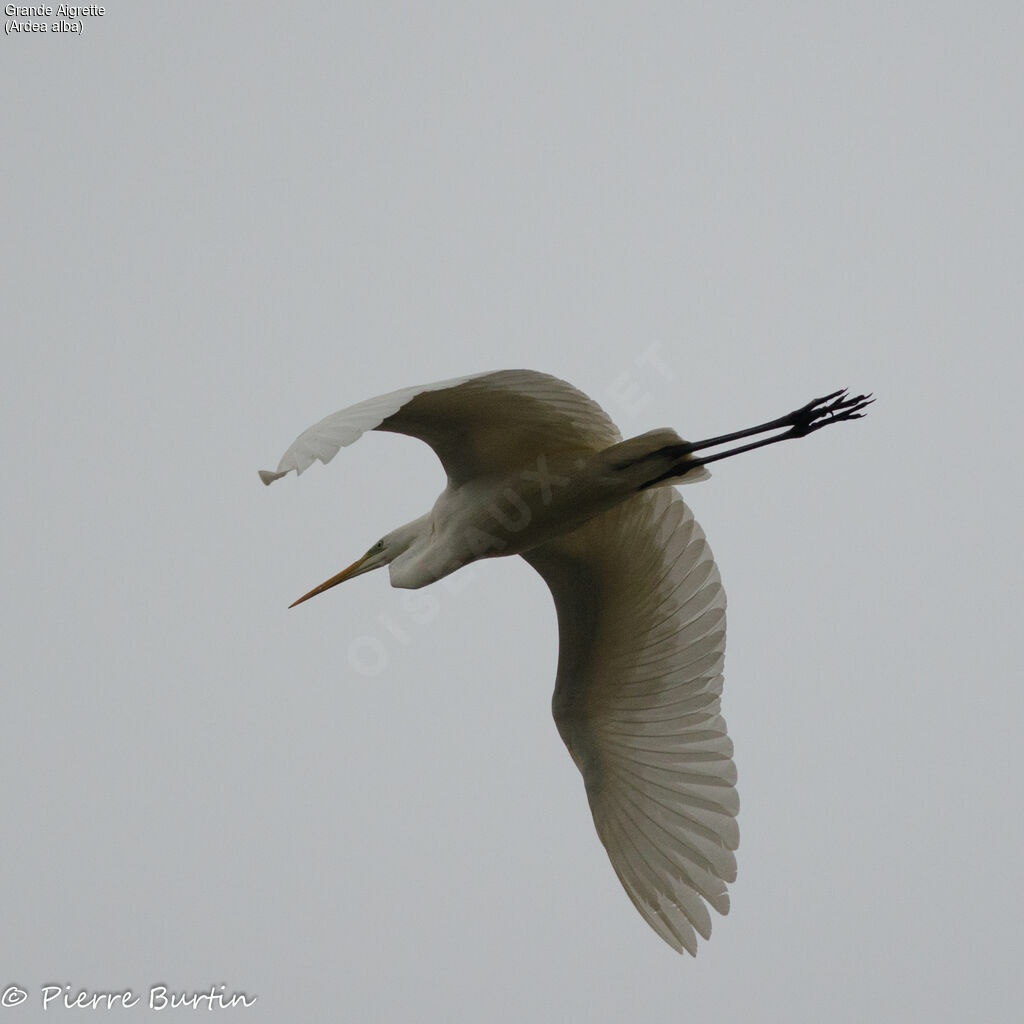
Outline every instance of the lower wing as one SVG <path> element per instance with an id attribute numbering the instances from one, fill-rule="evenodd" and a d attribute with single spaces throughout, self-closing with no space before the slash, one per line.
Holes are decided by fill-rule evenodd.
<path id="1" fill-rule="evenodd" d="M 559 621 L 560 650 L 553 709 L 558 729 L 582 775 L 599 837 L 626 892 L 651 927 L 676 950 L 697 954 L 696 932 L 707 939 L 712 926 L 706 903 L 724 915 L 730 906 L 725 884 L 735 879 L 738 840 L 736 774 L 725 723 L 719 713 L 725 641 L 725 593 L 702 529 L 673 487 L 646 491 L 571 533 L 522 556 L 543 576 L 553 594 Z"/>

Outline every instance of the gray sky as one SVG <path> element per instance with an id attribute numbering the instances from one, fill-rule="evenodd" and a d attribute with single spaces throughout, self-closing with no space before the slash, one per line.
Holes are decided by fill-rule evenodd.
<path id="1" fill-rule="evenodd" d="M 1020 438 L 1022 227 L 1019 4 L 763 4 L 744 11 L 711 4 L 113 4 L 76 34 L 2 39 L 3 299 L 2 671 L 4 695 L 1 985 L 20 983 L 31 999 L 11 1020 L 40 1018 L 40 987 L 246 991 L 260 998 L 239 1020 L 702 1021 L 1008 1021 L 1020 1007 L 1021 854 Z M 562 375 L 603 403 L 627 435 L 666 424 L 693 438 L 749 426 L 844 384 L 878 394 L 868 419 L 720 466 L 710 482 L 684 490 L 716 553 L 731 605 L 724 705 L 740 775 L 742 841 L 732 909 L 694 961 L 675 956 L 646 926 L 620 889 L 594 831 L 580 780 L 549 718 L 557 629 L 547 589 L 521 559 L 491 560 L 410 599 L 373 573 L 289 613 L 286 604 L 430 506 L 444 478 L 431 452 L 411 439 L 371 434 L 330 464 L 264 490 L 256 475 L 316 418 L 382 391 L 480 370 L 524 366 Z"/>

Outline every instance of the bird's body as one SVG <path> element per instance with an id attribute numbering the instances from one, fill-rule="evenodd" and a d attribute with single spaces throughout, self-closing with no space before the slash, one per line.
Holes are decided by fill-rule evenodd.
<path id="1" fill-rule="evenodd" d="M 672 431 L 656 431 L 595 453 L 587 450 L 534 454 L 533 459 L 514 472 L 476 477 L 456 486 L 447 486 L 426 518 L 414 521 L 425 543 L 415 543 L 390 563 L 391 582 L 394 587 L 413 589 L 425 586 L 478 559 L 525 553 L 573 531 L 600 514 L 637 495 L 647 479 L 668 468 L 674 459 L 657 453 L 667 445 L 685 443 Z"/>
<path id="2" fill-rule="evenodd" d="M 666 428 L 624 441 L 600 406 L 566 382 L 524 370 L 481 374 L 391 393 L 331 415 L 300 435 L 273 472 L 261 471 L 264 483 L 331 457 L 369 428 L 401 433 L 425 439 L 440 457 L 449 482 L 430 512 L 384 537 L 358 561 L 298 600 L 297 604 L 359 574 L 389 564 L 392 586 L 413 589 L 427 585 L 478 559 L 519 554 L 547 581 L 559 619 L 559 660 L 552 706 L 559 731 L 584 779 L 598 834 L 627 893 L 650 925 L 675 949 L 696 953 L 696 932 L 707 938 L 712 927 L 705 903 L 724 914 L 728 909 L 727 883 L 734 880 L 738 801 L 731 743 L 719 712 L 725 640 L 725 594 L 705 537 L 673 485 L 707 478 L 704 463 L 814 430 L 836 420 L 857 418 L 869 399 L 836 393 L 762 426 L 691 445 Z M 785 433 L 709 457 L 696 454 L 727 441 L 785 427 Z"/>

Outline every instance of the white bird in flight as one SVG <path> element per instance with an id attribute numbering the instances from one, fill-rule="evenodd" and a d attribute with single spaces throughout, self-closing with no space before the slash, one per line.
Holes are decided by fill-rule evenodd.
<path id="1" fill-rule="evenodd" d="M 553 595 L 559 626 L 559 654 L 552 708 L 558 730 L 583 778 L 595 825 L 620 882 L 644 919 L 674 950 L 697 954 L 696 933 L 708 939 L 712 923 L 705 903 L 724 916 L 730 907 L 727 886 L 736 876 L 738 798 L 732 748 L 720 710 L 725 641 L 725 593 L 704 534 L 673 485 L 707 479 L 708 463 L 862 416 L 872 397 L 836 391 L 768 423 L 690 444 L 670 429 L 657 429 L 626 441 L 599 404 L 561 379 L 524 369 L 468 376 L 399 390 L 331 414 L 302 433 L 284 454 L 275 472 L 260 471 L 264 484 L 333 456 L 371 429 L 416 436 L 435 449 L 449 480 L 430 512 L 384 536 L 353 564 L 294 602 L 298 604 L 356 576 L 388 564 L 392 587 L 421 588 L 481 558 L 520 554 L 544 579 Z M 770 437 L 715 453 L 703 454 L 738 439 L 775 431 Z"/>

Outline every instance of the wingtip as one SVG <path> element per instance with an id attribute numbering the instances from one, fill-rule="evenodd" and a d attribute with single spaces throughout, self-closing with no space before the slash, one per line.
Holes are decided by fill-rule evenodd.
<path id="1" fill-rule="evenodd" d="M 258 473 L 260 478 L 264 485 L 268 485 L 287 474 L 284 472 L 276 472 L 264 470 L 260 470 Z"/>

